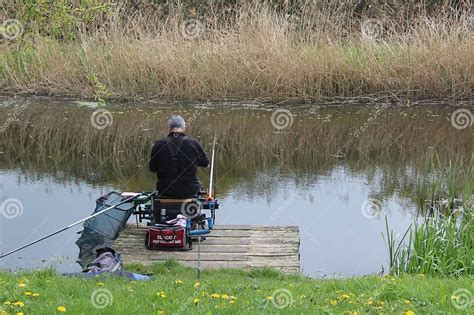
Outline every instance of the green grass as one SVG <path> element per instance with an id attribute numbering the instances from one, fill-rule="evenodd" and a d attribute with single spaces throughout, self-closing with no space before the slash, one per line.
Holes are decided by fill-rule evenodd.
<path id="1" fill-rule="evenodd" d="M 299 275 L 286 275 L 267 268 L 248 271 L 224 269 L 215 271 L 204 271 L 200 281 L 196 281 L 196 272 L 191 268 L 186 268 L 172 261 L 147 267 L 140 265 L 130 265 L 125 268 L 146 273 L 153 272 L 155 278 L 151 281 L 137 282 L 124 279 L 105 277 L 90 279 L 70 278 L 61 276 L 50 270 L 10 273 L 0 273 L 0 314 L 22 312 L 26 314 L 44 314 L 59 313 L 57 307 L 64 306 L 67 313 L 78 314 L 118 314 L 122 313 L 141 314 L 168 314 L 175 313 L 190 314 L 230 314 L 243 313 L 247 314 L 276 313 L 289 314 L 342 313 L 351 314 L 364 313 L 373 314 L 380 313 L 401 314 L 408 312 L 430 314 L 463 312 L 452 304 L 459 299 L 456 292 L 462 289 L 472 292 L 474 277 L 468 276 L 455 279 L 426 277 L 421 275 L 404 276 L 399 278 L 390 276 L 368 276 L 357 278 L 325 280 L 312 280 Z M 98 305 L 111 304 L 102 309 L 95 308 L 92 301 Z M 103 294 L 104 299 L 95 298 L 99 293 Z M 23 306 L 14 306 L 14 302 L 22 302 Z M 290 305 L 285 306 L 285 301 L 291 301 Z M 32 295 L 39 292 L 39 296 Z"/>

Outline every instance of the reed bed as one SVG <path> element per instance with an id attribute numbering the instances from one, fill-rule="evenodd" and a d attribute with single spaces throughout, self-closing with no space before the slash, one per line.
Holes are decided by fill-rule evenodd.
<path id="1" fill-rule="evenodd" d="M 21 93 L 89 97 L 97 96 L 98 83 L 105 88 L 107 97 L 128 98 L 154 98 L 187 100 L 254 99 L 274 101 L 285 100 L 308 100 L 332 97 L 353 97 L 386 95 L 411 98 L 468 99 L 472 97 L 474 75 L 472 17 L 469 7 L 457 10 L 449 7 L 434 14 L 421 10 L 413 17 L 396 17 L 381 9 L 374 20 L 362 11 L 360 17 L 344 13 L 340 6 L 318 3 L 318 6 L 292 13 L 282 12 L 266 4 L 241 5 L 233 7 L 231 15 L 224 10 L 208 9 L 203 15 L 184 13 L 180 6 L 168 9 L 166 14 L 145 10 L 127 14 L 119 7 L 100 25 L 83 23 L 74 34 L 74 40 L 51 38 L 48 32 L 27 34 L 21 40 L 1 42 L 0 91 L 7 93 Z M 190 37 L 183 29 L 183 24 L 192 17 L 198 21 L 198 35 Z M 370 21 L 376 34 L 368 36 L 363 28 Z M 27 26 L 31 21 L 23 21 Z"/>
<path id="2" fill-rule="evenodd" d="M 431 176 L 427 176 L 431 182 L 429 186 L 429 191 L 432 198 L 425 208 L 427 216 L 422 219 L 415 221 L 401 238 L 396 238 L 386 219 L 386 239 L 388 247 L 391 273 L 399 275 L 404 273 L 415 274 L 437 275 L 455 277 L 474 274 L 474 232 L 473 207 L 474 203 L 473 194 L 473 166 L 464 166 L 455 162 L 451 162 L 447 165 L 438 161 L 431 170 Z"/>

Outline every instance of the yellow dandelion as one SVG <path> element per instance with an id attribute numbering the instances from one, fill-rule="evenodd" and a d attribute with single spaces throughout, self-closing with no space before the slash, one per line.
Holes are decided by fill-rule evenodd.
<path id="1" fill-rule="evenodd" d="M 195 284 L 194 282 L 194 288 L 197 288 L 195 289 L 200 288 L 201 285 L 200 282 L 196 282 Z"/>
<path id="2" fill-rule="evenodd" d="M 24 294 L 26 296 L 31 296 L 32 294 L 33 293 L 29 291 L 25 291 Z"/>
<path id="3" fill-rule="evenodd" d="M 22 312 L 18 312 L 17 315 L 24 315 L 24 313 Z M 1 313 L 0 312 L 0 314 L 1 314 Z"/>
<path id="4" fill-rule="evenodd" d="M 405 312 L 404 311 L 404 315 L 415 315 L 415 312 L 410 310 L 409 310 Z"/>
<path id="5" fill-rule="evenodd" d="M 214 293 L 210 296 L 213 298 L 217 298 L 215 299 L 220 298 L 220 294 L 216 293 Z"/>
<path id="6" fill-rule="evenodd" d="M 165 313 L 163 311 L 159 310 L 158 312 L 157 310 L 157 315 L 162 315 Z"/>
<path id="7" fill-rule="evenodd" d="M 35 293 L 37 292 L 31 294 L 33 295 L 31 296 L 35 297 L 39 297 L 40 295 L 40 293 Z"/>
<path id="8" fill-rule="evenodd" d="M 230 298 L 229 297 L 227 294 L 223 294 L 221 297 L 221 298 L 226 300 Z"/>
<path id="9" fill-rule="evenodd" d="M 180 280 L 176 280 L 175 283 L 177 285 L 182 285 L 183 283 L 184 282 Z"/>
<path id="10" fill-rule="evenodd" d="M 104 283 L 98 282 L 97 285 L 100 286 L 104 286 Z"/>
<path id="11" fill-rule="evenodd" d="M 411 301 L 406 299 L 405 301 L 404 299 L 404 304 L 410 304 L 411 302 Z"/>
<path id="12" fill-rule="evenodd" d="M 273 296 L 267 296 L 266 299 L 270 301 L 273 300 Z"/>
<path id="13" fill-rule="evenodd" d="M 206 296 L 207 294 L 207 292 L 206 291 L 202 291 L 201 294 L 201 296 Z"/>
<path id="14" fill-rule="evenodd" d="M 199 298 L 194 298 L 193 302 L 194 304 L 198 304 L 200 300 Z"/>
<path id="15" fill-rule="evenodd" d="M 22 282 L 18 284 L 18 287 L 22 288 L 26 287 L 26 284 Z"/>
<path id="16" fill-rule="evenodd" d="M 9 301 L 6 301 L 2 304 L 6 305 L 10 305 L 13 304 Z"/>
<path id="17" fill-rule="evenodd" d="M 19 301 L 12 303 L 12 305 L 20 307 L 24 307 L 25 306 L 24 302 L 20 301 Z"/>
<path id="18" fill-rule="evenodd" d="M 368 305 L 372 305 L 373 303 L 373 301 L 370 297 L 367 302 Z"/>
<path id="19" fill-rule="evenodd" d="M 337 304 L 337 300 L 333 300 L 335 299 L 331 300 L 330 299 L 330 304 L 333 306 Z"/>
<path id="20" fill-rule="evenodd" d="M 341 297 L 346 299 L 350 299 L 351 297 L 347 294 L 342 294 Z"/>
<path id="21" fill-rule="evenodd" d="M 62 306 L 58 306 L 56 310 L 59 312 L 63 312 L 62 313 L 66 312 L 66 307 L 65 307 L 61 305 Z"/>
<path id="22" fill-rule="evenodd" d="M 353 315 L 361 315 L 359 314 L 361 313 L 356 311 L 351 314 Z"/>

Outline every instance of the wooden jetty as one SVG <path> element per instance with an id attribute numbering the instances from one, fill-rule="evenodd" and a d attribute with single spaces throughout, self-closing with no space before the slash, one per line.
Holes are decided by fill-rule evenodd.
<path id="1" fill-rule="evenodd" d="M 206 235 L 206 240 L 201 243 L 201 268 L 246 268 L 268 266 L 284 272 L 296 273 L 300 271 L 299 240 L 299 230 L 297 226 L 265 226 L 243 225 L 221 225 L 215 226 L 210 235 Z M 189 251 L 166 251 L 146 250 L 144 240 L 147 226 L 141 225 L 137 228 L 136 224 L 127 224 L 114 243 L 114 248 L 121 253 L 124 263 L 135 262 L 148 264 L 172 258 L 188 266 L 197 266 L 197 242 L 193 242 L 193 249 Z"/>

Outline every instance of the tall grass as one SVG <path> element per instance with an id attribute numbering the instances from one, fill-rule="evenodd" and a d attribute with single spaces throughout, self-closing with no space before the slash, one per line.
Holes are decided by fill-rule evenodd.
<path id="1" fill-rule="evenodd" d="M 394 235 L 394 231 L 389 228 L 388 220 L 386 218 L 386 229 L 390 272 L 398 275 L 404 273 L 450 276 L 474 275 L 474 235 L 472 175 L 472 165 L 462 170 L 462 166 L 449 163 L 449 167 L 443 177 L 446 182 L 442 185 L 434 179 L 430 196 L 436 198 L 429 203 L 427 216 L 415 222 L 399 240 Z M 437 170 L 443 171 L 444 165 L 438 165 Z M 461 177 L 461 182 L 457 181 Z"/>
<path id="2" fill-rule="evenodd" d="M 78 28 L 77 40 L 67 41 L 46 37 L 45 32 L 25 35 L 21 43 L 4 43 L 0 52 L 0 90 L 6 93 L 29 93 L 94 97 L 97 87 L 89 78 L 96 77 L 108 89 L 111 97 L 134 98 L 198 99 L 255 98 L 266 100 L 308 100 L 327 97 L 352 97 L 394 94 L 414 98 L 470 98 L 473 90 L 474 62 L 471 54 L 474 45 L 471 10 L 465 9 L 453 13 L 453 7 L 430 15 L 424 10 L 418 10 L 416 16 L 402 17 L 380 9 L 376 16 L 380 24 L 380 35 L 376 38 L 364 38 L 361 27 L 371 16 L 363 12 L 357 17 L 344 11 L 342 5 L 322 5 L 319 1 L 317 6 L 304 6 L 290 14 L 276 10 L 272 6 L 261 4 L 235 6 L 231 12 L 208 9 L 205 14 L 195 16 L 201 23 L 201 31 L 195 40 L 182 35 L 183 21 L 190 17 L 179 7 L 170 7 L 167 12 L 153 15 L 154 11 L 144 10 L 128 14 L 119 7 L 116 15 L 112 14 L 99 25 L 87 23 Z"/>

